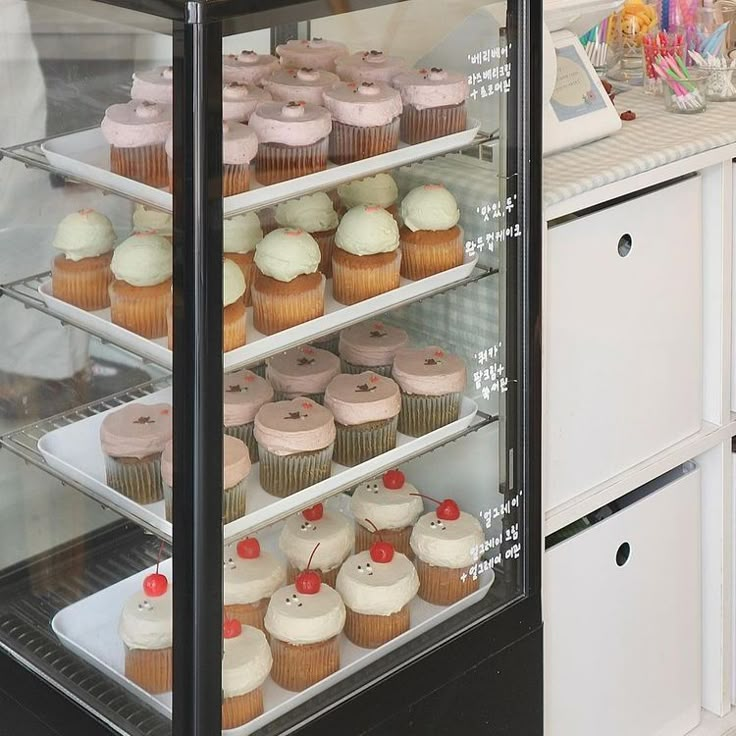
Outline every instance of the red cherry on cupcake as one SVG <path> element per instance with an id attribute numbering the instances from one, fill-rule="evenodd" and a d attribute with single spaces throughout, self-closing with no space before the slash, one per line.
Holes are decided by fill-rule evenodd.
<path id="1" fill-rule="evenodd" d="M 260 557 L 260 545 L 257 539 L 253 537 L 247 537 L 239 541 L 236 548 L 239 557 L 245 559 L 254 559 Z"/>
<path id="2" fill-rule="evenodd" d="M 415 495 L 429 500 L 439 505 L 438 506 L 436 512 L 437 518 L 446 521 L 453 521 L 458 519 L 461 513 L 458 504 L 452 499 L 445 499 L 441 501 L 420 493 L 413 493 L 409 495 Z"/>
<path id="3" fill-rule="evenodd" d="M 323 504 L 318 503 L 313 506 L 305 509 L 302 512 L 303 517 L 308 521 L 317 521 L 323 518 L 324 511 Z"/>
<path id="4" fill-rule="evenodd" d="M 395 490 L 402 488 L 405 482 L 405 476 L 402 471 L 395 469 L 386 471 L 383 475 L 383 483 L 386 489 Z"/>
<path id="5" fill-rule="evenodd" d="M 225 619 L 223 623 L 223 637 L 226 639 L 230 639 L 238 637 L 242 631 L 242 626 L 239 620 L 235 619 Z"/>
<path id="6" fill-rule="evenodd" d="M 317 543 L 311 553 L 308 561 L 307 568 L 296 576 L 295 581 L 295 587 L 298 593 L 309 595 L 317 594 L 321 586 L 321 577 L 318 572 L 310 569 L 311 562 L 317 549 L 321 543 Z"/>
<path id="7" fill-rule="evenodd" d="M 168 586 L 168 581 L 165 575 L 157 572 L 146 576 L 143 582 L 143 589 L 146 594 L 151 597 L 158 597 L 162 596 L 167 592 Z"/>
<path id="8" fill-rule="evenodd" d="M 374 533 L 379 536 L 379 541 L 373 543 L 369 549 L 370 556 L 373 561 L 379 563 L 387 563 L 391 562 L 394 556 L 394 548 L 392 544 L 383 540 L 380 531 L 377 527 L 371 520 L 366 518 L 365 521 L 373 527 Z"/>

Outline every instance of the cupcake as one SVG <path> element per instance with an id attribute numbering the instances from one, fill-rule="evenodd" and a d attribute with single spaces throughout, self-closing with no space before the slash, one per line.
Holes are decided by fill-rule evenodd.
<path id="1" fill-rule="evenodd" d="M 468 95 L 468 84 L 465 75 L 453 73 L 440 68 L 432 68 L 403 72 L 393 79 L 393 84 L 400 92 L 403 104 L 403 111 L 401 123 L 401 139 L 408 144 L 415 144 L 443 136 L 465 131 L 467 124 L 466 100 Z"/>
<path id="2" fill-rule="evenodd" d="M 229 435 L 223 435 L 223 499 L 222 503 L 223 513 L 222 520 L 225 525 L 245 515 L 246 511 L 246 487 L 247 477 L 251 469 L 248 448 L 242 441 Z M 166 517 L 167 521 L 173 521 L 173 442 L 168 442 L 164 448 L 161 458 L 161 473 L 163 484 Z"/>
<path id="3" fill-rule="evenodd" d="M 410 543 L 415 555 L 415 561 L 420 583 L 419 595 L 423 600 L 436 605 L 450 605 L 479 589 L 479 581 L 468 574 L 469 569 L 477 560 L 477 550 L 484 541 L 484 534 L 477 518 L 461 510 L 453 499 L 446 499 L 437 505 L 437 509 L 421 516 L 413 528 Z"/>
<path id="4" fill-rule="evenodd" d="M 249 125 L 256 134 L 259 142 L 258 152 L 255 163 L 255 176 L 262 185 L 269 185 L 327 169 L 328 143 L 332 126 L 330 114 L 325 108 L 299 101 L 262 103 L 251 116 Z"/>
<path id="5" fill-rule="evenodd" d="M 279 68 L 279 62 L 276 57 L 266 54 L 258 54 L 251 50 L 244 50 L 237 54 L 228 54 L 223 57 L 223 79 L 224 83 L 235 82 L 253 85 L 260 85 L 263 80 Z"/>
<path id="6" fill-rule="evenodd" d="M 320 38 L 314 38 L 309 40 L 293 39 L 276 47 L 276 54 L 280 57 L 281 65 L 286 69 L 297 69 L 304 67 L 331 72 L 335 72 L 335 59 L 348 54 L 348 48 L 343 43 Z"/>
<path id="7" fill-rule="evenodd" d="M 262 550 L 257 539 L 252 536 L 241 540 L 236 544 L 227 544 L 224 553 L 224 567 L 223 588 L 225 616 L 237 620 L 242 624 L 264 630 L 264 619 L 270 598 L 276 590 L 286 584 L 286 568 L 283 562 L 269 553 Z"/>
<path id="8" fill-rule="evenodd" d="M 331 473 L 332 457 L 335 438 L 335 428 L 333 416 L 327 409 L 303 397 L 286 401 L 267 403 L 261 407 L 255 418 L 254 434 L 258 444 L 260 480 L 261 485 L 268 493 L 280 497 L 285 497 L 328 478 Z"/>
<path id="9" fill-rule="evenodd" d="M 227 352 L 242 346 L 246 343 L 246 309 L 244 301 L 244 297 L 246 290 L 246 283 L 242 271 L 233 261 L 226 258 L 223 263 L 223 352 Z"/>
<path id="10" fill-rule="evenodd" d="M 383 541 L 391 543 L 396 550 L 413 560 L 415 556 L 409 542 L 413 526 L 423 511 L 423 504 L 416 488 L 405 480 L 404 473 L 396 468 L 385 472 L 381 477 L 359 484 L 351 497 L 351 511 L 356 521 L 355 527 L 356 539 L 355 548 L 358 552 L 368 550 L 375 541 Z"/>
<path id="11" fill-rule="evenodd" d="M 251 287 L 254 327 L 261 333 L 269 335 L 324 315 L 324 300 L 325 278 L 318 270 L 321 256 L 319 246 L 312 236 L 300 229 L 280 228 L 267 234 L 256 247 L 255 259 L 256 273 Z"/>
<path id="12" fill-rule="evenodd" d="M 462 265 L 464 258 L 463 233 L 458 224 L 460 213 L 455 198 L 442 184 L 425 184 L 411 190 L 401 202 L 401 214 L 403 225 L 400 230 L 400 243 L 402 252 L 401 275 L 408 279 L 417 280 Z"/>
<path id="13" fill-rule="evenodd" d="M 171 105 L 173 101 L 173 66 L 160 66 L 153 69 L 134 73 L 132 77 L 131 98 L 132 100 Z"/>
<path id="14" fill-rule="evenodd" d="M 272 99 L 271 93 L 257 86 L 240 82 L 227 82 L 223 88 L 223 120 L 241 123 L 247 123 L 252 113 L 259 104 Z"/>
<path id="15" fill-rule="evenodd" d="M 172 127 L 170 105 L 133 100 L 128 103 L 113 105 L 107 108 L 101 126 L 101 131 L 105 139 L 110 145 L 110 170 L 114 173 L 157 188 L 167 187 L 169 180 L 165 144 Z"/>
<path id="16" fill-rule="evenodd" d="M 166 238 L 171 241 L 173 237 L 173 218 L 171 214 L 137 203 L 135 206 L 133 214 L 133 233 L 143 232 L 156 234 Z"/>
<path id="17" fill-rule="evenodd" d="M 339 333 L 331 333 L 311 340 L 309 344 L 315 347 L 332 353 L 337 356 L 339 356 L 338 350 L 339 338 Z"/>
<path id="18" fill-rule="evenodd" d="M 337 578 L 336 589 L 342 598 L 346 608 L 345 636 L 357 646 L 365 648 L 377 648 L 410 629 L 410 603 L 415 597 L 419 588 L 419 578 L 412 562 L 403 554 L 394 550 L 393 546 L 387 541 L 376 541 L 371 545 L 370 550 L 362 551 L 348 558 L 342 566 Z"/>
<path id="19" fill-rule="evenodd" d="M 297 347 L 273 356 L 267 362 L 266 378 L 273 387 L 277 401 L 299 397 L 305 397 L 321 404 L 324 400 L 324 393 L 328 384 L 340 371 L 340 360 L 332 353 L 307 345 Z"/>
<path id="20" fill-rule="evenodd" d="M 112 278 L 110 267 L 115 239 L 115 234 L 110 219 L 92 209 L 84 209 L 67 215 L 59 224 L 53 241 L 53 247 L 61 252 L 52 261 L 52 292 L 54 297 L 85 310 L 92 311 L 103 309 L 110 305 L 108 288 Z"/>
<path id="21" fill-rule="evenodd" d="M 399 248 L 399 231 L 395 219 L 386 211 L 379 207 L 367 206 L 357 206 L 345 213 L 337 229 L 333 257 L 333 297 L 342 304 L 353 304 L 399 287 L 400 277 L 401 252 Z"/>
<path id="22" fill-rule="evenodd" d="M 278 686 L 291 691 L 301 691 L 336 672 L 340 666 L 339 636 L 345 624 L 345 607 L 339 594 L 328 585 L 322 583 L 318 573 L 310 570 L 300 574 L 294 584 L 279 589 L 271 598 L 265 620 L 265 626 L 269 634 L 273 659 L 271 678 Z"/>
<path id="23" fill-rule="evenodd" d="M 171 296 L 172 256 L 172 244 L 166 239 L 157 235 L 145 233 L 136 233 L 115 248 L 111 263 L 111 268 L 114 278 L 109 288 L 111 315 L 111 322 L 146 338 L 159 338 L 167 335 L 167 307 Z"/>
<path id="24" fill-rule="evenodd" d="M 265 404 L 274 400 L 274 393 L 272 385 L 264 379 L 246 368 L 224 375 L 223 387 L 224 397 L 223 417 L 225 433 L 242 441 L 248 446 L 251 463 L 258 463 L 258 447 L 254 435 L 254 420 L 259 409 Z"/>
<path id="25" fill-rule="evenodd" d="M 354 543 L 354 530 L 349 520 L 337 511 L 325 511 L 322 503 L 318 504 L 288 518 L 279 537 L 279 546 L 287 561 L 287 579 L 290 583 L 295 581 L 299 573 L 309 569 L 316 570 L 325 583 L 334 588 L 340 567 L 352 552 Z"/>
<path id="26" fill-rule="evenodd" d="M 333 460 L 337 463 L 347 466 L 354 466 L 396 447 L 398 418 L 401 407 L 401 398 L 398 385 L 391 379 L 370 371 L 357 374 L 340 374 L 331 380 L 325 391 L 325 405 L 334 415 L 336 430 L 336 437 Z"/>
<path id="27" fill-rule="evenodd" d="M 263 233 L 259 219 L 255 212 L 248 212 L 244 214 L 223 219 L 223 249 L 225 259 L 232 261 L 240 268 L 244 277 L 246 286 L 244 301 L 246 307 L 251 305 L 251 286 L 255 277 L 255 264 L 254 260 L 256 246 L 263 238 Z"/>
<path id="28" fill-rule="evenodd" d="M 238 728 L 262 714 L 264 710 L 262 687 L 270 672 L 272 665 L 272 654 L 264 632 L 251 626 L 243 625 L 236 619 L 226 618 L 223 624 L 222 687 L 222 730 Z"/>
<path id="29" fill-rule="evenodd" d="M 400 386 L 402 407 L 399 419 L 399 432 L 414 437 L 420 436 L 458 420 L 461 408 L 462 396 L 466 383 L 466 367 L 464 361 L 458 356 L 447 353 L 438 346 L 414 349 L 408 348 L 401 350 L 396 354 L 392 371 L 392 377 Z"/>
<path id="30" fill-rule="evenodd" d="M 369 321 L 341 330 L 339 341 L 339 353 L 341 361 L 341 369 L 343 373 L 355 374 L 370 370 L 383 376 L 390 376 L 394 358 L 397 351 L 405 347 L 408 341 L 408 335 L 404 330 L 386 324 L 380 321 Z"/>
<path id="31" fill-rule="evenodd" d="M 161 458 L 163 450 L 172 437 L 172 410 L 169 404 L 147 404 L 135 402 L 107 414 L 100 427 L 100 442 L 105 462 L 106 478 L 107 485 L 139 504 L 150 504 L 163 499 L 163 488 L 161 478 Z"/>
<path id="32" fill-rule="evenodd" d="M 376 175 L 342 184 L 337 187 L 337 192 L 343 211 L 360 205 L 377 206 L 386 210 L 396 218 L 398 214 L 397 202 L 399 194 L 397 185 L 393 178 L 387 173 L 380 173 Z"/>
<path id="33" fill-rule="evenodd" d="M 329 159 L 337 164 L 343 164 L 363 159 L 394 150 L 398 147 L 400 119 L 402 108 L 401 98 L 397 90 L 384 83 L 378 82 L 363 82 L 359 83 L 343 83 L 324 91 L 324 104 L 332 115 L 332 130 L 329 140 Z"/>
<path id="34" fill-rule="evenodd" d="M 288 101 L 302 101 L 319 106 L 323 106 L 323 92 L 341 81 L 336 75 L 328 71 L 306 67 L 295 69 L 282 69 L 275 72 L 263 83 L 265 87 L 271 94 L 274 100 Z"/>
<path id="35" fill-rule="evenodd" d="M 119 624 L 119 635 L 123 642 L 125 650 L 125 660 L 124 671 L 125 677 L 149 693 L 158 694 L 170 691 L 172 687 L 173 604 L 172 589 L 165 575 L 157 572 L 145 576 L 141 589 L 128 598 L 123 607 Z"/>
<path id="36" fill-rule="evenodd" d="M 338 224 L 338 217 L 332 201 L 328 195 L 322 192 L 317 193 L 290 200 L 278 205 L 275 211 L 275 220 L 280 227 L 293 228 L 299 228 L 310 234 L 315 240 L 320 248 L 321 256 L 319 269 L 328 279 L 332 274 L 332 259 L 335 235 Z"/>
<path id="37" fill-rule="evenodd" d="M 379 82 L 390 84 L 397 75 L 406 70 L 407 64 L 403 58 L 396 56 L 387 56 L 382 51 L 372 50 L 359 52 L 339 58 L 336 62 L 336 72 L 341 79 L 347 82 Z"/>

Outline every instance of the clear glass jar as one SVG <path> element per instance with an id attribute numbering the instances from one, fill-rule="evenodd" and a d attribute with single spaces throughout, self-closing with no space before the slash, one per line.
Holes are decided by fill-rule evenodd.
<path id="1" fill-rule="evenodd" d="M 709 76 L 709 70 L 703 69 L 693 69 L 688 72 L 688 79 L 680 81 L 670 80 L 664 84 L 664 99 L 665 111 L 684 114 L 692 114 L 704 112 L 707 105 L 707 87 Z"/>
<path id="2" fill-rule="evenodd" d="M 736 68 L 725 63 L 713 66 L 707 68 L 708 76 L 706 87 L 706 96 L 709 101 L 719 102 L 736 100 Z"/>

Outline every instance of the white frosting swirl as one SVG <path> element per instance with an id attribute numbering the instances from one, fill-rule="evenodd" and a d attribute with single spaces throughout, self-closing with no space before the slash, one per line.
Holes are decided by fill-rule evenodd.
<path id="1" fill-rule="evenodd" d="M 459 222 L 460 214 L 455 197 L 441 184 L 427 184 L 412 189 L 402 201 L 401 206 L 401 216 L 404 223 L 411 231 L 415 232 L 421 230 L 436 231 L 452 229 Z"/>
<path id="2" fill-rule="evenodd" d="M 223 264 L 223 306 L 227 306 L 241 299 L 246 289 L 245 279 L 241 270 L 234 262 L 228 259 L 224 259 Z"/>
<path id="3" fill-rule="evenodd" d="M 104 215 L 92 209 L 86 209 L 66 215 L 58 225 L 53 243 L 54 247 L 63 252 L 66 258 L 75 261 L 99 256 L 109 252 L 113 249 L 116 237 L 110 220 Z"/>
<path id="4" fill-rule="evenodd" d="M 173 234 L 173 218 L 171 214 L 147 207 L 142 204 L 136 204 L 133 215 L 133 228 L 134 232 L 152 232 L 158 235 L 170 238 Z"/>
<path id="5" fill-rule="evenodd" d="M 457 520 L 439 520 L 435 510 L 421 516 L 414 527 L 410 540 L 410 546 L 418 558 L 431 565 L 456 569 L 470 566 L 477 561 L 477 550 L 484 540 L 484 534 L 479 520 L 464 511 Z"/>
<path id="6" fill-rule="evenodd" d="M 245 625 L 237 637 L 225 638 L 223 642 L 222 675 L 222 693 L 225 698 L 236 697 L 250 692 L 261 686 L 268 676 L 272 666 L 272 654 L 266 636 L 261 630 Z"/>
<path id="7" fill-rule="evenodd" d="M 325 192 L 319 192 L 279 204 L 276 209 L 275 216 L 277 223 L 283 227 L 300 228 L 309 233 L 320 232 L 335 229 L 338 225 L 338 217 L 330 198 Z"/>
<path id="8" fill-rule="evenodd" d="M 379 172 L 379 174 L 339 185 L 337 191 L 342 202 L 347 209 L 360 205 L 372 205 L 387 208 L 394 204 L 398 198 L 398 188 L 395 181 L 389 174 Z"/>
<path id="9" fill-rule="evenodd" d="M 111 263 L 111 269 L 116 278 L 136 287 L 147 287 L 162 283 L 171 277 L 173 271 L 172 254 L 172 245 L 168 240 L 159 235 L 144 233 L 139 233 L 130 237 L 118 246 L 114 251 Z"/>
<path id="10" fill-rule="evenodd" d="M 263 239 L 263 233 L 260 221 L 257 214 L 253 211 L 223 219 L 223 250 L 227 253 L 247 253 L 256 249 L 256 245 Z"/>
<path id="11" fill-rule="evenodd" d="M 399 489 L 394 490 L 386 488 L 381 477 L 359 484 L 356 488 L 351 499 L 351 511 L 357 523 L 373 532 L 373 526 L 365 520 L 369 519 L 379 530 L 386 529 L 399 529 L 412 526 L 423 512 L 423 503 L 420 497 L 416 495 L 418 491 L 413 485 L 407 482 Z"/>
<path id="12" fill-rule="evenodd" d="M 142 589 L 137 592 L 126 601 L 123 607 L 119 624 L 119 636 L 129 649 L 149 649 L 153 650 L 171 647 L 173 642 L 172 605 L 172 587 L 170 583 L 165 594 L 161 596 L 149 596 Z"/>
<path id="13" fill-rule="evenodd" d="M 274 592 L 286 582 L 286 571 L 284 563 L 262 549 L 258 557 L 250 559 L 241 558 L 237 553 L 236 544 L 229 544 L 225 546 L 224 559 L 224 604 L 229 605 L 254 603 L 271 596 Z"/>
<path id="14" fill-rule="evenodd" d="M 325 510 L 322 519 L 308 522 L 300 512 L 288 518 L 279 538 L 279 546 L 291 565 L 299 570 L 305 570 L 313 553 L 311 568 L 328 572 L 339 566 L 352 551 L 354 544 L 354 527 L 342 514 Z M 317 542 L 319 546 L 314 552 Z"/>
<path id="15" fill-rule="evenodd" d="M 336 232 L 335 241 L 336 246 L 349 253 L 360 256 L 391 252 L 396 250 L 399 244 L 399 231 L 395 219 L 385 210 L 380 207 L 361 205 L 348 210 L 342 218 Z"/>
<path id="16" fill-rule="evenodd" d="M 265 618 L 265 627 L 270 634 L 277 639 L 291 644 L 302 645 L 326 641 L 340 634 L 344 626 L 346 614 L 344 604 L 339 594 L 329 586 L 322 584 L 318 593 L 309 595 L 298 593 L 293 584 L 280 589 L 272 596 Z"/>
<path id="17" fill-rule="evenodd" d="M 256 247 L 255 263 L 262 274 L 283 282 L 289 282 L 301 275 L 315 273 L 318 269 L 321 256 L 320 249 L 314 238 L 302 229 L 284 228 L 279 228 L 267 234 Z"/>

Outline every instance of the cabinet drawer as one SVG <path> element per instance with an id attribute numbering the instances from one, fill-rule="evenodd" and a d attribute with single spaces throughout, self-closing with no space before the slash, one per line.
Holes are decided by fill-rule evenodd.
<path id="1" fill-rule="evenodd" d="M 702 297 L 701 180 L 698 176 L 550 229 L 548 234 L 545 309 L 543 454 L 545 506 L 549 510 L 698 431 L 702 421 Z"/>

